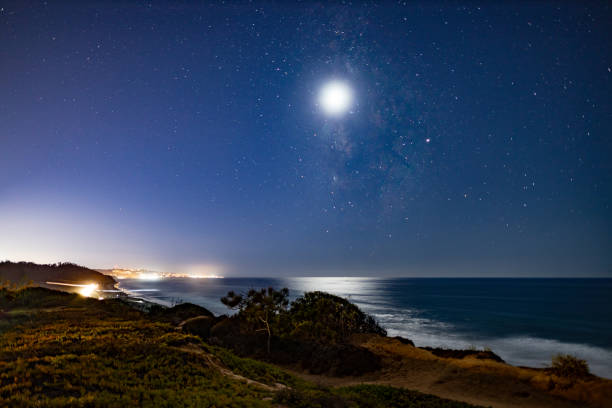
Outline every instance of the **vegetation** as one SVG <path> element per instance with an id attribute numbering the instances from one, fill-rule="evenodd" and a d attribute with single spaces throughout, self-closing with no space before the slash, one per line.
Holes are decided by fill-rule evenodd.
<path id="1" fill-rule="evenodd" d="M 258 290 L 252 289 L 247 294 L 238 294 L 232 291 L 220 299 L 227 307 L 239 310 L 238 317 L 251 324 L 251 328 L 255 331 L 265 331 L 267 335 L 267 350 L 269 355 L 271 338 L 275 335 L 287 338 L 325 343 L 344 343 L 351 335 L 359 333 L 372 333 L 386 336 L 386 331 L 377 323 L 373 317 L 364 313 L 356 306 L 347 300 L 331 294 L 318 291 L 306 293 L 291 303 L 291 307 L 287 309 L 288 303 L 288 288 L 277 291 L 272 288 Z"/>
<path id="2" fill-rule="evenodd" d="M 123 406 L 242 407 L 273 407 L 280 403 L 288 407 L 363 407 L 468 407 L 466 404 L 452 402 L 402 389 L 366 386 L 334 389 L 322 388 L 297 378 L 274 366 L 250 359 L 238 357 L 227 350 L 205 344 L 200 338 L 176 331 L 171 324 L 152 320 L 150 316 L 132 308 L 118 300 L 96 300 L 40 288 L 27 288 L 19 290 L 0 290 L 0 306 L 6 315 L 24 317 L 10 320 L 6 331 L 0 335 L 0 405 L 20 407 L 49 406 L 69 406 L 114 407 Z M 283 383 L 286 391 L 276 392 L 271 386 Z M 183 307 L 181 313 L 195 308 Z"/>
<path id="3" fill-rule="evenodd" d="M 209 364 L 207 359 L 183 350 L 188 345 L 198 346 L 202 341 L 194 336 L 178 333 L 167 324 L 150 322 L 143 314 L 115 301 L 97 301 L 68 294 L 57 296 L 51 290 L 32 297 L 29 289 L 22 293 L 16 293 L 13 299 L 40 299 L 42 294 L 50 295 L 50 299 L 35 302 L 55 309 L 28 308 L 33 317 L 0 336 L 0 400 L 11 406 L 200 406 L 254 407 L 270 405 L 261 399 L 271 397 L 271 392 L 227 378 Z M 16 305 L 23 309 L 23 301 Z"/>
<path id="4" fill-rule="evenodd" d="M 448 349 L 433 347 L 420 347 L 421 349 L 426 350 L 439 357 L 446 358 L 462 359 L 466 357 L 471 356 L 480 359 L 487 360 L 491 360 L 499 362 L 504 363 L 504 361 L 501 357 L 496 354 L 489 348 L 484 348 L 482 351 L 473 346 L 472 346 L 467 349 Z"/>
<path id="5" fill-rule="evenodd" d="M 15 291 L 29 287 L 33 287 L 34 285 L 33 281 L 29 280 L 20 283 L 12 282 L 9 280 L 0 279 L 0 290 L 5 290 L 15 292 Z"/>
<path id="6" fill-rule="evenodd" d="M 53 308 L 59 305 L 69 305 L 77 301 L 81 305 L 89 300 L 84 298 L 70 295 L 70 294 L 38 287 L 20 286 L 5 281 L 0 288 L 0 333 L 17 324 L 34 318 L 30 310 Z"/>
<path id="7" fill-rule="evenodd" d="M 245 377 L 268 385 L 283 384 L 290 387 L 307 387 L 309 384 L 287 373 L 276 366 L 258 361 L 250 358 L 242 358 L 237 356 L 226 349 L 208 345 L 204 345 L 205 349 L 216 356 L 224 365 L 235 373 Z"/>
<path id="8" fill-rule="evenodd" d="M 551 372 L 557 376 L 573 380 L 583 379 L 587 378 L 591 375 L 589 369 L 587 362 L 584 360 L 571 355 L 564 355 L 558 354 L 552 358 Z"/>
<path id="9" fill-rule="evenodd" d="M 305 391 L 293 389 L 289 389 L 279 392 L 276 397 L 277 402 L 293 407 L 308 408 L 326 408 L 330 407 L 337 408 L 385 408 L 389 407 L 402 408 L 464 408 L 475 407 L 470 404 L 440 398 L 435 396 L 414 391 L 386 386 L 364 385 L 337 388 L 330 393 L 325 389 L 310 389 Z"/>
<path id="10" fill-rule="evenodd" d="M 363 333 L 386 335 L 385 330 L 379 326 L 373 318 L 345 299 L 323 292 L 308 292 L 294 301 L 289 308 L 287 288 L 278 291 L 271 288 L 258 290 L 252 289 L 244 294 L 229 293 L 221 299 L 225 306 L 239 310 L 237 314 L 229 318 L 221 316 L 213 321 L 204 317 L 191 319 L 182 324 L 183 329 L 199 336 L 213 344 L 231 349 L 235 353 L 243 357 L 252 357 L 280 364 L 298 365 L 313 374 L 325 373 L 336 376 L 359 375 L 378 370 L 381 366 L 381 358 L 365 348 L 351 344 L 348 338 L 354 334 Z"/>
<path id="11" fill-rule="evenodd" d="M 348 300 L 325 292 L 316 291 L 314 292 L 307 292 L 292 303 L 289 313 L 289 334 L 294 337 L 307 338 L 323 342 L 344 342 L 350 335 L 360 333 L 372 333 L 386 336 L 386 332 L 375 320 L 372 316 L 366 314 Z"/>
<path id="12" fill-rule="evenodd" d="M 61 263 L 41 265 L 29 262 L 17 262 L 4 261 L 0 263 L 0 280 L 9 280 L 13 282 L 21 284 L 26 282 L 33 281 L 43 284 L 47 281 L 57 281 L 80 284 L 85 283 L 96 283 L 102 288 L 111 289 L 116 282 L 112 277 L 82 266 L 71 263 Z"/>
<path id="13" fill-rule="evenodd" d="M 183 321 L 192 318 L 202 316 L 214 318 L 214 315 L 208 310 L 200 306 L 190 303 L 184 303 L 168 308 L 155 304 L 151 305 L 148 309 L 148 314 L 152 319 L 177 325 Z"/>
<path id="14" fill-rule="evenodd" d="M 251 289 L 244 295 L 230 291 L 226 296 L 221 298 L 221 302 L 228 307 L 239 310 L 239 316 L 255 328 L 255 331 L 265 331 L 267 335 L 267 353 L 270 354 L 270 349 L 273 327 L 276 327 L 280 314 L 285 311 L 288 305 L 288 289 L 284 288 L 278 291 L 271 287 L 259 290 Z"/>

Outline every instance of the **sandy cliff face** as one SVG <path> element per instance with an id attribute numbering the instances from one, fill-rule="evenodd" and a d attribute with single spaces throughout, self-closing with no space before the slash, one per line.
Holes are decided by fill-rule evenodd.
<path id="1" fill-rule="evenodd" d="M 459 359 L 439 357 L 428 351 L 401 342 L 395 339 L 372 335 L 357 335 L 352 338 L 352 344 L 364 347 L 380 357 L 383 362 L 383 368 L 376 372 L 358 377 L 337 378 L 299 373 L 304 378 L 330 386 L 335 386 L 368 383 L 405 387 L 447 398 L 495 408 L 536 407 L 564 408 L 591 407 L 610 407 L 612 399 L 612 381 L 594 376 L 586 380 L 569 381 L 550 374 L 546 370 L 517 367 L 497 361 L 470 356 Z"/>

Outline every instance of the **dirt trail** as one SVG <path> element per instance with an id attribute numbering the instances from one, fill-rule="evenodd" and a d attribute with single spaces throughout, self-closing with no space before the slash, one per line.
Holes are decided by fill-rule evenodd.
<path id="1" fill-rule="evenodd" d="M 188 345 L 177 348 L 182 351 L 199 355 L 205 359 L 210 366 L 218 370 L 223 375 L 229 378 L 262 388 L 268 391 L 275 392 L 287 388 L 284 384 L 277 383 L 273 386 L 268 385 L 248 378 L 237 374 L 222 366 L 220 362 L 217 362 L 213 356 L 195 345 Z"/>

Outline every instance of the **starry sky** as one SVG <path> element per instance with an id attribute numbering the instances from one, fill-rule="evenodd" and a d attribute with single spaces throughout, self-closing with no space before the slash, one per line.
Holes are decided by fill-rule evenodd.
<path id="1" fill-rule="evenodd" d="M 612 276 L 612 45 L 612 14 L 608 2 L 378 2 L 187 2 L 113 2 L 3 1 L 0 10 L 0 259 L 42 262 L 71 261 L 93 267 L 117 266 L 168 271 L 220 271 L 227 276 Z M 340 81 L 351 88 L 351 107 L 341 115 L 329 115 L 321 106 L 320 91 L 329 81 Z"/>

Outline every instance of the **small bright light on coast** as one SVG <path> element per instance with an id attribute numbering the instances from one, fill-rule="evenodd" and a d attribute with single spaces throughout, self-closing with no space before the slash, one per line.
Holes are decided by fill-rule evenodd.
<path id="1" fill-rule="evenodd" d="M 92 297 L 92 296 L 98 289 L 98 284 L 91 283 L 93 284 L 82 285 L 78 291 L 79 294 L 86 297 Z"/>
<path id="2" fill-rule="evenodd" d="M 319 103 L 325 113 L 331 116 L 339 116 L 348 111 L 352 104 L 353 98 L 353 94 L 352 90 L 347 83 L 335 80 L 337 81 L 332 81 L 324 85 L 319 94 Z"/>

